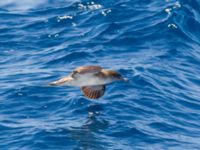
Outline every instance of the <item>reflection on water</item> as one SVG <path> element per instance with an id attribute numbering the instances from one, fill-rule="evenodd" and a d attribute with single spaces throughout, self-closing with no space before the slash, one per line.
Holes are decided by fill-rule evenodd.
<path id="1" fill-rule="evenodd" d="M 78 144 L 76 149 L 80 149 L 81 148 L 85 150 L 96 149 L 106 149 L 103 147 L 107 144 L 102 142 L 102 139 L 97 138 L 96 133 L 100 133 L 104 131 L 108 128 L 109 122 L 101 117 L 103 109 L 101 105 L 100 105 L 94 104 L 96 105 L 92 105 L 88 106 L 88 115 L 85 122 L 84 121 L 81 127 L 72 127 L 71 131 L 72 139 L 78 142 L 80 144 Z"/>

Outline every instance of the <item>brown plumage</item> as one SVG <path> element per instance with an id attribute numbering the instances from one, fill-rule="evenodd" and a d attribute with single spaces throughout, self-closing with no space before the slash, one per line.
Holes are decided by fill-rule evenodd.
<path id="1" fill-rule="evenodd" d="M 80 67 L 79 66 L 76 70 L 75 68 L 75 72 L 77 72 L 81 74 L 88 73 L 96 72 L 100 72 L 103 68 L 99 66 L 84 66 Z"/>
<path id="2" fill-rule="evenodd" d="M 91 73 L 96 74 L 94 73 L 99 74 L 101 74 L 101 72 L 103 68 L 99 66 L 81 66 L 83 67 L 79 67 L 74 70 L 71 75 L 71 76 L 76 77 L 76 75 L 84 74 Z"/>
<path id="3" fill-rule="evenodd" d="M 81 88 L 81 89 L 85 96 L 91 99 L 97 99 L 104 95 L 105 91 L 105 85 L 99 85 L 95 86 L 85 86 Z"/>

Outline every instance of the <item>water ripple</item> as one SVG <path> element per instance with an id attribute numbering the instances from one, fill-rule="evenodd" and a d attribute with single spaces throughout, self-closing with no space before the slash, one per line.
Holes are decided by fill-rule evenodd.
<path id="1" fill-rule="evenodd" d="M 200 93 L 200 80 L 199 76 L 200 50 L 200 28 L 199 1 L 176 0 L 154 1 L 141 0 L 97 1 L 54 1 L 48 0 L 36 1 L 30 0 L 30 2 L 9 0 L 0 2 L 0 19 L 1 23 L 0 30 L 0 84 L 1 88 L 0 107 L 0 149 L 31 149 L 35 150 L 42 149 L 77 149 L 157 149 L 199 149 L 200 129 L 199 121 L 200 117 Z M 126 83 L 118 82 L 107 86 L 106 94 L 99 100 L 91 101 L 84 97 L 80 89 L 75 87 L 49 87 L 48 83 L 68 74 L 75 68 L 82 65 L 98 65 L 118 71 L 130 81 Z"/>

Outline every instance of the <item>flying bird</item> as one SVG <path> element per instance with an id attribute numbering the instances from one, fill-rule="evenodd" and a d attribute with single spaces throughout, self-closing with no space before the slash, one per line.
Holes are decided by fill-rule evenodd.
<path id="1" fill-rule="evenodd" d="M 97 99 L 104 95 L 106 89 L 106 85 L 116 81 L 127 81 L 127 79 L 122 77 L 120 73 L 117 72 L 112 70 L 108 70 L 103 68 L 99 66 L 82 66 L 77 68 L 69 75 L 56 81 L 50 83 L 49 85 L 55 86 L 64 85 L 69 86 L 73 86 L 80 87 L 85 96 L 91 99 Z"/>

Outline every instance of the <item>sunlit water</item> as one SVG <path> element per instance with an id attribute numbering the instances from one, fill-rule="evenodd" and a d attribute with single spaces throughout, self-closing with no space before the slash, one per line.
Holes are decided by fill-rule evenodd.
<path id="1" fill-rule="evenodd" d="M 20 1 L 14 0 L 1 0 L 0 5 L 0 122 L 0 150 L 7 150 L 101 150 L 105 149 L 122 150 L 143 149 L 147 150 L 164 149 L 200 149 L 200 47 L 200 2 L 196 0 L 119 0 L 99 1 L 61 0 L 24 0 Z M 117 70 L 125 77 L 130 79 L 128 83 L 119 82 L 109 85 L 104 96 L 96 101 L 89 100 L 83 96 L 79 88 L 69 87 L 49 87 L 48 83 L 68 74 L 75 68 L 82 65 L 99 65 L 109 69 Z"/>

